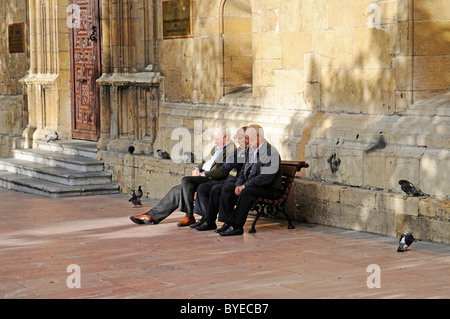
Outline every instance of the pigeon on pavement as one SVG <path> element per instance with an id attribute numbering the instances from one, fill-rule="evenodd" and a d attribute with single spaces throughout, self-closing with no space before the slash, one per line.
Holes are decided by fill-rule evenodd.
<path id="1" fill-rule="evenodd" d="M 412 234 L 408 231 L 405 231 L 401 236 L 399 241 L 399 245 L 397 251 L 399 252 L 403 252 L 408 249 L 415 240 L 415 239 Z"/>
<path id="2" fill-rule="evenodd" d="M 129 202 L 132 202 L 134 206 L 132 207 L 135 208 L 139 206 L 139 205 L 142 206 L 142 204 L 140 200 L 137 196 L 135 191 L 133 189 L 132 196 L 129 200 Z"/>
<path id="3" fill-rule="evenodd" d="M 141 186 L 139 186 L 137 192 L 136 190 L 135 194 L 139 201 L 140 201 L 141 197 L 143 196 L 143 192 Z"/>

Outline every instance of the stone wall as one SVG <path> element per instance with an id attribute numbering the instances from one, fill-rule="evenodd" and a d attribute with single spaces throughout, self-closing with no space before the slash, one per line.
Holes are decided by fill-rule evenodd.
<path id="1" fill-rule="evenodd" d="M 9 53 L 8 32 L 8 25 L 14 23 L 24 23 L 26 28 L 24 28 L 26 39 L 28 39 L 27 28 L 27 20 L 26 1 L 13 1 L 0 0 L 0 34 L 3 34 L 0 38 L 0 156 L 9 156 L 12 148 L 23 145 L 21 137 L 22 130 L 27 120 L 27 112 L 25 104 L 24 88 L 20 80 L 26 75 L 28 68 L 28 45 L 25 46 L 25 52 L 21 53 Z"/>
<path id="2" fill-rule="evenodd" d="M 413 95 L 413 101 L 416 102 L 434 95 L 440 94 L 450 89 L 450 36 L 448 31 L 450 27 L 450 10 L 448 10 L 450 3 L 448 0 L 426 0 L 424 1 L 414 1 L 414 19 L 415 21 L 413 31 L 414 41 L 412 45 L 412 61 L 407 61 L 412 64 L 412 69 L 414 73 L 412 77 L 412 82 L 407 84 L 412 87 Z"/>
<path id="3" fill-rule="evenodd" d="M 389 192 L 372 190 L 301 179 L 296 179 L 293 193 L 290 213 L 295 220 L 316 224 L 326 225 L 359 231 L 375 233 L 398 238 L 406 230 L 411 231 L 416 239 L 450 244 L 450 202 L 430 197 L 410 197 L 406 199 L 400 194 Z"/>
<path id="4" fill-rule="evenodd" d="M 11 155 L 11 149 L 21 147 L 23 146 L 23 140 L 21 135 L 25 120 L 23 115 L 24 99 L 23 95 L 0 95 L 0 157 L 7 157 Z"/>
<path id="5" fill-rule="evenodd" d="M 382 115 L 364 116 L 353 114 L 345 114 L 327 113 L 322 117 L 320 122 L 312 131 L 312 137 L 306 147 L 306 156 L 311 167 L 306 176 L 311 179 L 360 187 L 386 190 L 390 191 L 401 192 L 398 180 L 406 179 L 412 182 L 424 192 L 431 196 L 449 200 L 450 189 L 446 172 L 450 169 L 450 94 L 441 95 L 411 106 L 408 115 Z M 427 110 L 429 114 L 424 114 L 423 109 Z"/>
<path id="6" fill-rule="evenodd" d="M 167 39 L 159 42 L 161 69 L 165 76 L 165 97 L 169 102 L 216 103 L 223 101 L 226 82 L 226 70 L 230 70 L 233 59 L 224 50 L 234 41 L 233 33 L 242 32 L 245 24 L 238 13 L 234 13 L 235 25 L 227 13 L 227 8 L 251 5 L 251 51 L 245 54 L 253 58 L 251 95 L 254 103 L 265 108 L 311 110 L 318 108 L 325 111 L 377 114 L 390 114 L 402 112 L 412 103 L 447 91 L 450 86 L 450 72 L 448 60 L 449 42 L 447 29 L 450 22 L 448 14 L 448 0 L 426 0 L 422 1 L 402 0 L 379 1 L 363 0 L 302 0 L 278 1 L 220 0 L 214 1 L 194 1 L 194 37 L 185 39 Z M 241 39 L 242 52 L 248 41 Z M 241 53 L 235 52 L 236 64 Z"/>
<path id="7" fill-rule="evenodd" d="M 105 168 L 113 173 L 113 182 L 120 186 L 122 194 L 131 194 L 132 190 L 136 190 L 141 185 L 145 196 L 154 199 L 161 199 L 172 187 L 181 183 L 182 176 L 190 175 L 193 168 L 193 164 L 189 164 L 181 163 L 177 164 L 170 160 L 163 160 L 156 156 L 151 155 L 137 154 L 132 155 L 118 152 L 108 152 L 100 151 L 102 158 L 106 163 Z"/>
<path id="8" fill-rule="evenodd" d="M 14 1 L 0 0 L 0 31 L 2 35 L 0 38 L 0 95 L 22 95 L 24 91 L 23 85 L 18 81 L 25 76 L 28 69 L 28 56 L 27 52 L 19 53 L 9 53 L 8 36 L 8 25 L 14 23 L 25 23 L 25 34 L 28 30 L 26 25 L 27 19 L 26 0 Z M 28 35 L 26 35 L 26 39 L 28 39 Z M 26 45 L 26 50 L 29 48 Z"/>

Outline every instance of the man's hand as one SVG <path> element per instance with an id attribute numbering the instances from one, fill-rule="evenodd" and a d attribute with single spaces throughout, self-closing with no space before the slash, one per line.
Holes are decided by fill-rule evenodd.
<path id="1" fill-rule="evenodd" d="M 192 176 L 200 176 L 200 171 L 197 169 L 193 169 L 192 172 Z"/>
<path id="2" fill-rule="evenodd" d="M 245 188 L 245 185 L 240 185 L 242 186 L 238 186 L 235 188 L 235 192 L 236 196 L 239 196 L 244 188 Z"/>

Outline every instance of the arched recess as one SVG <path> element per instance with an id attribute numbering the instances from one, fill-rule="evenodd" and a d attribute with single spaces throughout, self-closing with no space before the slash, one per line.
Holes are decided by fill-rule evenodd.
<path id="1" fill-rule="evenodd" d="M 252 19 L 251 0 L 222 0 L 220 8 L 221 26 L 220 30 L 222 43 L 223 73 L 223 95 L 239 91 L 252 88 L 252 76 L 253 65 L 252 42 Z"/>

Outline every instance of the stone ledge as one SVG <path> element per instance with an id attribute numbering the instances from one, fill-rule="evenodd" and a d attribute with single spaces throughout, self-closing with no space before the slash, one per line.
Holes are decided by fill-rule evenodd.
<path id="1" fill-rule="evenodd" d="M 160 81 L 161 76 L 159 72 L 138 72 L 134 73 L 114 73 L 110 74 L 105 72 L 98 80 L 97 78 L 97 83 L 102 86 L 158 86 L 161 80 Z"/>
<path id="2" fill-rule="evenodd" d="M 147 155 L 139 154 L 133 155 L 126 153 L 113 152 L 100 150 L 100 156 L 105 165 L 105 170 L 110 171 L 113 177 L 113 183 L 119 185 L 122 194 L 130 194 L 132 189 L 137 189 L 140 184 L 144 192 L 144 197 L 148 197 L 157 200 L 162 199 L 167 192 L 174 186 L 180 184 L 182 177 L 190 175 L 194 164 L 186 163 L 175 163 L 171 160 L 163 160 L 152 155 Z"/>
<path id="3" fill-rule="evenodd" d="M 338 227 L 390 236 L 397 237 L 406 230 L 411 231 L 418 240 L 423 240 L 450 244 L 450 201 L 427 197 L 410 197 L 405 199 L 402 194 L 351 187 L 301 179 L 296 179 L 292 195 L 290 199 L 290 211 L 294 220 L 301 221 L 305 220 L 309 223 Z"/>

